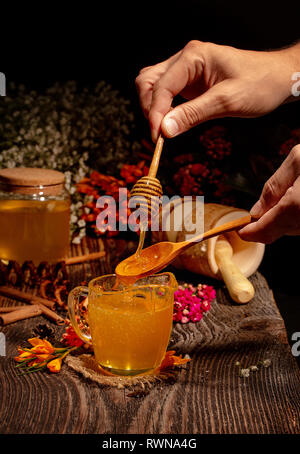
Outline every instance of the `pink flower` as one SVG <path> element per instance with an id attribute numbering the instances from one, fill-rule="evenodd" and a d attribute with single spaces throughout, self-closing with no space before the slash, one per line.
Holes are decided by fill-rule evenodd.
<path id="1" fill-rule="evenodd" d="M 180 322 L 184 324 L 190 322 L 188 321 L 197 322 L 202 319 L 204 313 L 209 311 L 211 301 L 215 298 L 216 294 L 215 290 L 212 286 L 208 286 L 205 284 L 198 284 L 197 288 L 190 284 L 183 284 L 185 285 L 180 285 L 174 295 L 174 309 L 173 320 L 176 322 Z"/>

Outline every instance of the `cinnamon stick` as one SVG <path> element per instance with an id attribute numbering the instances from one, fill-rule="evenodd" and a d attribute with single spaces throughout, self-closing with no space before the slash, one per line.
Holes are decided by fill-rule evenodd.
<path id="1" fill-rule="evenodd" d="M 105 251 L 99 251 L 101 252 L 96 252 L 82 255 L 80 256 L 76 256 L 65 259 L 65 265 L 71 265 L 75 264 L 82 263 L 89 261 L 95 260 L 102 257 L 106 255 Z"/>
<path id="2" fill-rule="evenodd" d="M 32 305 L 38 305 L 41 311 L 46 317 L 60 325 L 64 324 L 65 321 L 63 317 L 59 316 L 57 313 L 52 310 L 55 306 L 55 302 L 24 292 L 13 288 L 4 286 L 0 286 L 0 293 L 8 297 L 18 299 L 24 300 Z"/>
<path id="3" fill-rule="evenodd" d="M 0 307 L 0 313 L 7 313 L 11 312 L 25 308 L 29 307 L 25 305 L 26 306 L 21 305 L 23 306 L 14 306 Z"/>
<path id="4" fill-rule="evenodd" d="M 35 300 L 28 301 L 34 306 L 38 306 L 39 307 L 42 314 L 43 314 L 49 319 L 55 322 L 59 325 L 60 325 L 64 324 L 65 320 L 55 312 L 45 306 L 41 304 L 36 304 Z M 31 306 L 12 306 L 8 307 L 0 307 L 0 314 L 4 314 L 13 313 L 22 309 L 26 309 L 30 308 L 31 310 Z"/>
<path id="5" fill-rule="evenodd" d="M 44 298 L 39 297 L 30 293 L 24 292 L 11 287 L 4 286 L 0 286 L 0 294 L 1 294 L 7 297 L 28 302 L 34 301 L 33 305 L 34 304 L 43 304 L 41 305 L 51 308 L 49 309 L 54 309 L 55 307 L 55 302 Z"/>
<path id="6" fill-rule="evenodd" d="M 65 319 L 59 315 L 58 314 L 42 304 L 38 304 L 43 314 L 49 319 L 53 321 L 58 325 L 62 325 L 65 323 Z M 31 304 L 36 304 L 33 302 L 31 302 Z"/>
<path id="7" fill-rule="evenodd" d="M 27 319 L 31 317 L 34 317 L 42 314 L 42 309 L 37 305 L 33 305 L 31 306 L 27 306 L 22 308 L 18 310 L 12 311 L 8 313 L 0 315 L 0 324 L 4 326 L 17 321 Z"/>

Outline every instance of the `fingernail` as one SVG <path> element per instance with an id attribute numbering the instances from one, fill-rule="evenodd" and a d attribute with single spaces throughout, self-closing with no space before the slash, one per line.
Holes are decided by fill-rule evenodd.
<path id="1" fill-rule="evenodd" d="M 156 133 L 152 132 L 151 136 L 152 140 L 153 143 L 156 144 L 158 137 Z"/>
<path id="2" fill-rule="evenodd" d="M 250 214 L 253 216 L 261 216 L 263 213 L 263 209 L 260 199 L 259 202 L 258 200 L 252 208 L 251 207 Z"/>
<path id="3" fill-rule="evenodd" d="M 179 127 L 177 122 L 174 117 L 168 117 L 163 120 L 164 128 L 167 134 L 167 135 L 172 137 L 178 134 L 179 132 Z"/>

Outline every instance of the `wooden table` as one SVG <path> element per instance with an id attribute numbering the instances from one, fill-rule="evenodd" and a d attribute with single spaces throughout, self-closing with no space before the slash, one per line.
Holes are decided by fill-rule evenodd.
<path id="1" fill-rule="evenodd" d="M 210 311 L 199 323 L 174 326 L 170 344 L 178 353 L 189 354 L 192 360 L 186 370 L 180 370 L 176 383 L 155 386 L 147 396 L 136 398 L 128 397 L 128 390 L 104 389 L 95 383 L 86 381 L 65 365 L 58 375 L 41 372 L 20 377 L 16 376 L 14 359 L 17 345 L 32 336 L 32 329 L 39 323 L 44 321 L 43 316 L 4 327 L 1 331 L 6 335 L 7 357 L 0 357 L 0 432 L 25 434 L 38 433 L 105 433 L 109 434 L 126 433 L 209 434 L 300 433 L 300 375 L 298 367 L 289 347 L 284 324 L 264 277 L 257 272 L 251 278 L 256 290 L 256 297 L 248 305 L 233 305 L 226 291 L 220 285 Z M 76 255 L 97 250 L 105 247 L 108 252 L 106 257 L 97 262 L 72 266 L 71 274 L 72 284 L 76 285 L 84 279 L 111 272 L 119 257 L 128 254 L 128 244 L 121 240 L 96 241 L 90 240 L 72 248 L 72 253 Z M 238 360 L 245 366 L 254 365 L 265 359 L 271 359 L 271 366 L 252 373 L 249 378 L 240 378 L 236 364 Z M 207 278 L 196 276 L 182 276 L 176 271 L 177 280 L 184 279 L 193 282 L 207 282 Z"/>

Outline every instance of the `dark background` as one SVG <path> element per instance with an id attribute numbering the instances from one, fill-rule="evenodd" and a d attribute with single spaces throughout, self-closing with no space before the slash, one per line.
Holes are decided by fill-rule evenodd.
<path id="1" fill-rule="evenodd" d="M 240 48 L 256 50 L 272 49 L 290 45 L 300 39 L 300 13 L 299 2 L 283 1 L 277 3 L 265 1 L 228 1 L 207 0 L 197 1 L 113 2 L 109 5 L 100 2 L 81 2 L 77 4 L 66 2 L 32 2 L 21 7 L 17 4 L 8 12 L 2 4 L 0 38 L 0 71 L 5 73 L 8 81 L 21 82 L 35 89 L 47 87 L 57 81 L 76 80 L 85 85 L 90 85 L 102 79 L 107 81 L 132 103 L 141 135 L 150 138 L 148 126 L 140 110 L 134 84 L 134 80 L 141 68 L 163 60 L 179 50 L 191 39 L 196 39 L 235 46 Z M 285 237 L 268 247 L 261 268 L 275 294 L 275 298 L 286 323 L 289 339 L 293 332 L 300 331 L 300 285 L 298 260 L 300 249 L 300 239 Z M 264 153 L 261 137 L 265 131 L 270 131 L 270 137 L 282 122 L 293 127 L 300 127 L 300 102 L 281 107 L 262 119 L 245 120 L 231 119 L 231 126 L 241 130 L 244 137 L 260 153 Z"/>

